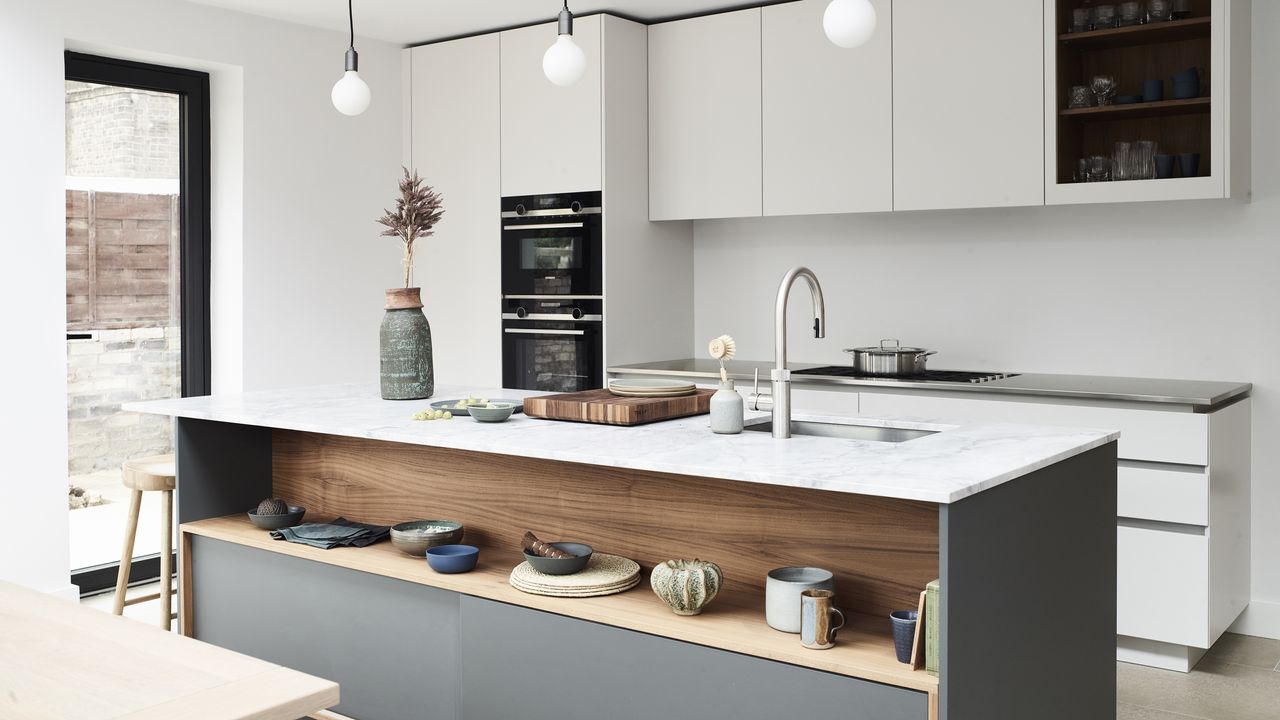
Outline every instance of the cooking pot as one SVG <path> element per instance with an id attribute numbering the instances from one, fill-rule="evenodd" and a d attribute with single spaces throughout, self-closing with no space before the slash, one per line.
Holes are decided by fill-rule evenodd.
<path id="1" fill-rule="evenodd" d="M 844 349 L 844 353 L 851 353 L 853 366 L 860 374 L 871 376 L 911 376 L 923 374 L 926 368 L 927 357 L 938 352 L 916 347 L 902 347 L 897 339 L 886 339 L 881 341 L 879 346 Z"/>

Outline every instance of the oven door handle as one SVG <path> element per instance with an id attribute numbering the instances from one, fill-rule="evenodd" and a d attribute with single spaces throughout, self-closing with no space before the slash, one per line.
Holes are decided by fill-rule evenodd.
<path id="1" fill-rule="evenodd" d="M 567 330 L 545 329 L 521 329 L 505 328 L 504 332 L 510 334 L 554 335 L 575 336 L 581 336 L 586 334 L 586 330 Z"/>
<path id="2" fill-rule="evenodd" d="M 503 230 L 508 231 L 555 229 L 565 229 L 584 228 L 586 223 L 580 222 L 571 222 L 569 223 L 537 223 L 510 225 L 504 225 Z"/>

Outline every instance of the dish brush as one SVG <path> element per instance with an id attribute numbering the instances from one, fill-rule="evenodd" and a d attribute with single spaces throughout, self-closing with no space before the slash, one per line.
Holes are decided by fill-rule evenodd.
<path id="1" fill-rule="evenodd" d="M 732 359 L 735 353 L 736 348 L 736 344 L 732 337 L 728 335 L 722 335 L 711 340 L 708 347 L 711 357 L 719 361 L 721 380 L 728 381 L 727 372 L 725 366 L 725 361 Z"/>

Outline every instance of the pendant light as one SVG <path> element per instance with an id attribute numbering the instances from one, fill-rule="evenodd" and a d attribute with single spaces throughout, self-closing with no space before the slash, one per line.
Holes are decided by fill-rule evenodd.
<path id="1" fill-rule="evenodd" d="M 870 40 L 876 28 L 876 12 L 870 0 L 832 0 L 824 13 L 823 22 L 824 31 L 829 40 L 839 47 L 850 48 L 861 46 Z"/>
<path id="2" fill-rule="evenodd" d="M 345 73 L 334 85 L 331 92 L 331 101 L 338 111 L 349 116 L 359 115 L 367 109 L 371 100 L 371 93 L 369 87 L 358 74 L 358 54 L 354 47 L 354 30 L 352 0 L 348 3 L 350 35 L 350 44 L 345 57 Z"/>
<path id="3" fill-rule="evenodd" d="M 586 67 L 586 57 L 584 51 L 573 41 L 573 16 L 566 2 L 558 17 L 558 40 L 544 53 L 543 64 L 544 74 L 553 83 L 559 86 L 566 87 L 574 84 L 584 75 Z"/>

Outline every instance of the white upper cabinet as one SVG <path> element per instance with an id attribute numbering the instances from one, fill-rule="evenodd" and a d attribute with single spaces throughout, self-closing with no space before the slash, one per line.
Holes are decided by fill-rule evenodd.
<path id="1" fill-rule="evenodd" d="M 557 86 L 546 78 L 542 69 L 543 54 L 557 40 L 557 25 L 549 23 L 501 32 L 501 140 L 502 196 L 508 196 L 601 190 L 601 97 L 601 16 L 595 15 L 574 20 L 574 39 L 587 55 L 586 73 L 578 82 L 568 87 Z"/>
<path id="2" fill-rule="evenodd" d="M 877 13 L 877 33 L 866 45 L 852 49 L 839 48 L 826 39 L 821 21 L 829 0 L 805 0 L 763 7 L 762 24 L 763 160 L 763 211 L 765 215 L 817 214 L 892 211 L 893 207 L 893 140 L 892 3 L 888 0 L 872 0 Z"/>
<path id="3" fill-rule="evenodd" d="M 424 310 L 432 326 L 436 377 L 449 384 L 494 388 L 501 385 L 501 322 L 498 316 L 500 293 L 497 269 L 500 263 L 499 172 L 499 45 L 497 35 L 486 35 L 413 48 L 404 52 L 409 55 L 409 162 L 443 197 L 445 213 L 432 236 L 418 241 L 416 283 L 423 287 Z M 447 278 L 461 272 L 468 273 L 468 282 L 447 282 Z"/>
<path id="4" fill-rule="evenodd" d="M 758 216 L 762 214 L 761 46 L 761 10 L 757 8 L 654 25 L 649 28 L 649 112 L 650 218 L 654 220 Z"/>
<path id="5" fill-rule="evenodd" d="M 893 4 L 894 209 L 907 210 L 1037 205 L 1044 204 L 1044 32 L 1043 3 L 1032 0 L 911 0 Z"/>

